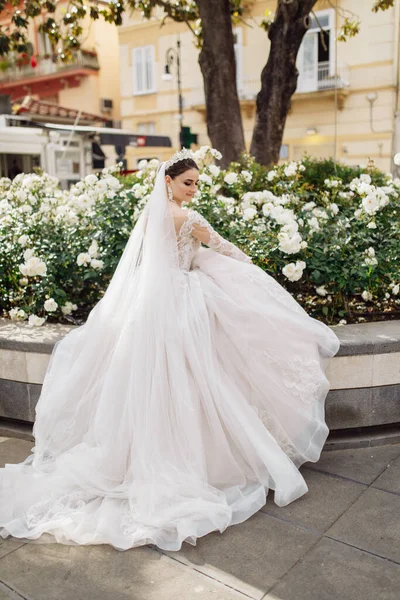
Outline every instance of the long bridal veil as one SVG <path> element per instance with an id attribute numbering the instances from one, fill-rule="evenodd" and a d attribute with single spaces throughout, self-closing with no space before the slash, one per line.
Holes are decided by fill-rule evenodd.
<path id="1" fill-rule="evenodd" d="M 37 410 L 33 433 L 36 439 L 35 454 L 35 465 L 53 459 L 87 437 L 94 436 L 90 441 L 102 445 L 112 431 L 113 452 L 118 452 L 118 443 L 111 422 L 121 422 L 121 435 L 124 428 L 122 420 L 124 405 L 120 405 L 123 397 L 129 405 L 129 398 L 147 398 L 149 403 L 157 393 L 154 367 L 165 360 L 162 351 L 166 337 L 170 336 L 169 326 L 176 311 L 174 289 L 172 283 L 172 269 L 178 267 L 175 229 L 167 198 L 165 180 L 165 164 L 159 169 L 151 195 L 131 234 L 111 281 L 103 297 L 90 313 L 86 323 L 56 344 L 49 365 Z M 126 385 L 126 381 L 120 379 L 127 370 L 132 373 L 131 390 L 119 389 L 119 385 Z M 140 342 L 140 348 L 128 341 L 131 334 Z M 146 435 L 145 427 L 135 431 L 135 436 Z M 133 376 L 140 372 L 140 380 Z M 133 366 L 126 366 L 128 360 Z"/>

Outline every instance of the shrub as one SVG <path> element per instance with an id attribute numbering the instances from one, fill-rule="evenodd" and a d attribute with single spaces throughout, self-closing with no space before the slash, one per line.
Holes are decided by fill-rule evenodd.
<path id="1" fill-rule="evenodd" d="M 213 163 L 219 152 L 203 146 L 195 155 L 201 169 L 199 191 L 190 205 L 201 213 L 222 235 L 236 244 L 253 258 L 253 262 L 277 279 L 304 307 L 310 315 L 331 324 L 393 318 L 399 315 L 400 253 L 400 182 L 381 172 L 370 163 L 363 169 L 307 158 L 300 162 L 281 165 L 269 170 L 257 164 L 247 155 L 223 172 Z M 45 174 L 18 175 L 13 181 L 0 179 L 0 233 L 2 240 L 0 251 L 0 289 L 3 314 L 16 320 L 29 318 L 30 325 L 39 325 L 46 321 L 69 320 L 80 324 L 103 294 L 113 273 L 133 227 L 151 191 L 159 161 L 141 162 L 139 171 L 125 179 L 117 177 L 117 169 L 106 169 L 99 175 L 89 175 L 66 192 L 60 191 L 56 180 Z"/>

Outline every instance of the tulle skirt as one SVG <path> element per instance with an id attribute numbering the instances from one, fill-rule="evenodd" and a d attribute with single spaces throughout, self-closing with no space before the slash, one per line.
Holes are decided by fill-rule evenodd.
<path id="1" fill-rule="evenodd" d="M 298 467 L 306 461 L 317 462 L 329 431 L 324 418 L 324 403 L 330 385 L 325 375 L 327 363 L 339 350 L 339 339 L 329 327 L 310 317 L 284 288 L 259 268 L 201 248 L 190 271 L 175 269 L 173 279 L 179 301 L 172 315 L 117 313 L 107 320 L 101 318 L 101 311 L 92 311 L 86 324 L 70 332 L 54 347 L 36 411 L 34 452 L 23 462 L 0 469 L 0 535 L 43 543 L 86 544 L 110 544 L 119 550 L 152 543 L 165 550 L 179 550 L 184 540 L 194 545 L 199 536 L 245 521 L 265 504 L 268 491 L 273 489 L 275 504 L 284 507 L 309 491 Z"/>

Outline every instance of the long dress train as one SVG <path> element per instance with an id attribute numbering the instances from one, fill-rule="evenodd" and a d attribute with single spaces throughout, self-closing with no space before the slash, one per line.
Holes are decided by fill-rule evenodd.
<path id="1" fill-rule="evenodd" d="M 150 542 L 165 550 L 179 550 L 183 541 L 195 544 L 198 537 L 246 520 L 263 506 L 270 488 L 277 506 L 286 506 L 309 490 L 298 468 L 306 461 L 317 462 L 329 431 L 324 418 L 324 402 L 330 385 L 325 375 L 327 363 L 339 350 L 339 340 L 330 328 L 309 316 L 291 295 L 235 246 L 221 237 L 199 213 L 190 209 L 177 237 L 179 268 L 173 270 L 173 286 L 179 300 L 166 321 L 158 312 L 142 311 L 139 316 L 128 311 L 97 323 L 91 313 L 86 324 L 70 332 L 53 350 L 36 412 L 34 452 L 22 463 L 0 469 L 0 535 L 45 542 L 72 544 L 110 544 L 121 551 Z M 88 333 L 102 327 L 102 345 Z M 154 339 L 148 335 L 149 327 L 158 332 Z"/>

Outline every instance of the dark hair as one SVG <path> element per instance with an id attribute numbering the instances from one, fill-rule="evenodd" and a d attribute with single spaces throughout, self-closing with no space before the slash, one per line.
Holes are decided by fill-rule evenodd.
<path id="1" fill-rule="evenodd" d="M 191 169 L 195 169 L 199 170 L 199 168 L 194 160 L 190 158 L 185 159 L 177 162 L 172 165 L 165 171 L 165 175 L 169 175 L 173 179 L 180 175 L 186 171 Z"/>

